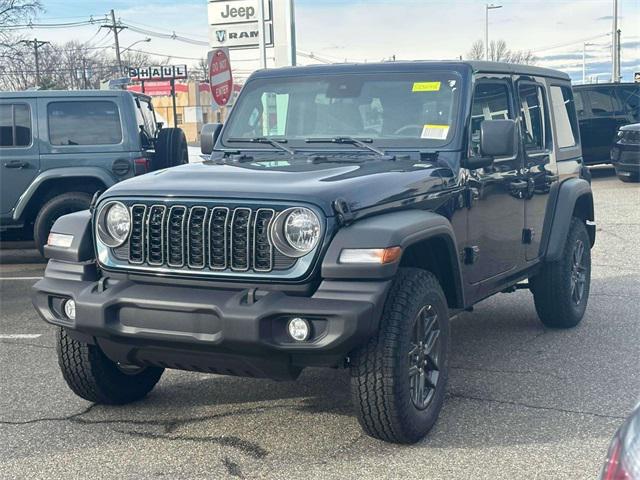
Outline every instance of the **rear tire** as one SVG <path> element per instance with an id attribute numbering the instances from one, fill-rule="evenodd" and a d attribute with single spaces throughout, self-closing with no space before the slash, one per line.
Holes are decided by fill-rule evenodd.
<path id="1" fill-rule="evenodd" d="M 189 163 L 186 137 L 182 129 L 178 128 L 164 128 L 159 131 L 158 137 L 155 143 L 155 152 L 152 163 L 152 169 L 153 171 Z"/>
<path id="2" fill-rule="evenodd" d="M 570 226 L 562 256 L 558 261 L 544 263 L 541 272 L 530 280 L 531 287 L 538 316 L 544 325 L 551 328 L 571 328 L 579 324 L 584 315 L 587 305 L 590 287 L 591 261 L 590 251 L 591 245 L 584 221 L 573 216 Z"/>
<path id="3" fill-rule="evenodd" d="M 412 268 L 403 268 L 398 271 L 386 302 L 378 333 L 351 356 L 351 391 L 359 422 L 365 432 L 372 437 L 395 443 L 415 443 L 424 437 L 434 425 L 444 401 L 448 372 L 449 322 L 446 298 L 437 279 L 432 273 Z"/>
<path id="4" fill-rule="evenodd" d="M 57 219 L 64 215 L 75 212 L 88 209 L 91 203 L 92 197 L 89 193 L 81 192 L 69 192 L 54 197 L 45 203 L 41 208 L 35 220 L 34 227 L 34 240 L 37 248 L 42 255 L 44 252 L 44 245 L 46 245 L 51 228 Z"/>
<path id="5" fill-rule="evenodd" d="M 97 345 L 91 345 L 76 340 L 70 337 L 62 327 L 58 332 L 57 343 L 58 362 L 64 378 L 67 384 L 74 393 L 82 398 L 91 402 L 105 404 L 127 404 L 143 398 L 153 389 L 165 369 L 154 367 L 141 368 L 139 372 L 127 373 L 114 362 L 107 358 Z"/>

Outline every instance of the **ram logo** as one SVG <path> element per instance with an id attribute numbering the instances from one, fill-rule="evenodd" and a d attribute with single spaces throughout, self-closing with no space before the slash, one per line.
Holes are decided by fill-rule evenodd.
<path id="1" fill-rule="evenodd" d="M 217 30 L 216 33 L 216 37 L 218 42 L 220 43 L 224 43 L 226 39 L 226 30 Z"/>

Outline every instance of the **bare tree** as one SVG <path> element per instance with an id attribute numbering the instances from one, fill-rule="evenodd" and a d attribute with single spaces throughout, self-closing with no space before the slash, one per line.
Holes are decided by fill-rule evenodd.
<path id="1" fill-rule="evenodd" d="M 477 40 L 472 44 L 471 48 L 467 54 L 467 58 L 470 60 L 480 60 L 484 59 L 484 44 L 482 40 Z"/>
<path id="2" fill-rule="evenodd" d="M 488 60 L 492 61 L 525 64 L 535 64 L 537 60 L 531 51 L 517 50 L 519 51 L 510 50 L 505 40 L 490 41 L 488 52 L 489 56 Z M 467 59 L 472 60 L 485 60 L 485 53 L 484 42 L 481 40 L 476 40 L 467 54 Z"/>

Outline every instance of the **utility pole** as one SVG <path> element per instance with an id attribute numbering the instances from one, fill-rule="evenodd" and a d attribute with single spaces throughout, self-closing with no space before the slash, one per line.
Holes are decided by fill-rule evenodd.
<path id="1" fill-rule="evenodd" d="M 618 74 L 618 19 L 618 4 L 617 0 L 613 0 L 612 32 L 612 49 L 611 53 L 612 57 L 612 70 L 611 81 L 615 82 L 619 81 Z"/>
<path id="2" fill-rule="evenodd" d="M 502 8 L 502 5 L 485 4 L 485 60 L 489 61 L 489 12 L 490 10 Z"/>
<path id="3" fill-rule="evenodd" d="M 616 37 L 617 39 L 617 47 L 616 56 L 617 60 L 616 64 L 617 68 L 616 77 L 616 82 L 621 82 L 621 30 L 619 29 L 618 28 Z"/>
<path id="4" fill-rule="evenodd" d="M 582 83 L 585 84 L 586 82 L 586 47 L 594 45 L 593 43 L 589 43 L 585 42 L 583 43 L 582 64 Z"/>
<path id="5" fill-rule="evenodd" d="M 111 20 L 111 24 L 102 25 L 100 28 L 106 28 L 113 31 L 115 43 L 116 57 L 118 65 L 119 70 L 119 74 L 122 75 L 123 69 L 120 52 L 119 40 L 118 36 L 119 32 L 125 29 L 126 27 L 120 25 L 116 22 L 115 13 L 112 8 L 110 12 Z"/>
<path id="6" fill-rule="evenodd" d="M 36 38 L 33 40 L 23 40 L 19 42 L 33 47 L 34 49 L 35 66 L 36 76 L 36 80 L 35 85 L 37 89 L 40 84 L 40 79 L 39 58 L 38 49 L 43 46 L 51 43 L 47 41 L 40 41 Z"/>

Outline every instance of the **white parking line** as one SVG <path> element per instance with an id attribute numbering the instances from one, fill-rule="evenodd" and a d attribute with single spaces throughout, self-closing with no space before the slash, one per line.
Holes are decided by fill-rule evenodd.
<path id="1" fill-rule="evenodd" d="M 42 276 L 33 276 L 31 277 L 0 277 L 0 281 L 5 280 L 11 281 L 30 280 L 39 280 L 43 278 Z"/>
<path id="2" fill-rule="evenodd" d="M 43 335 L 41 334 L 0 334 L 0 339 L 34 339 L 39 337 Z"/>

